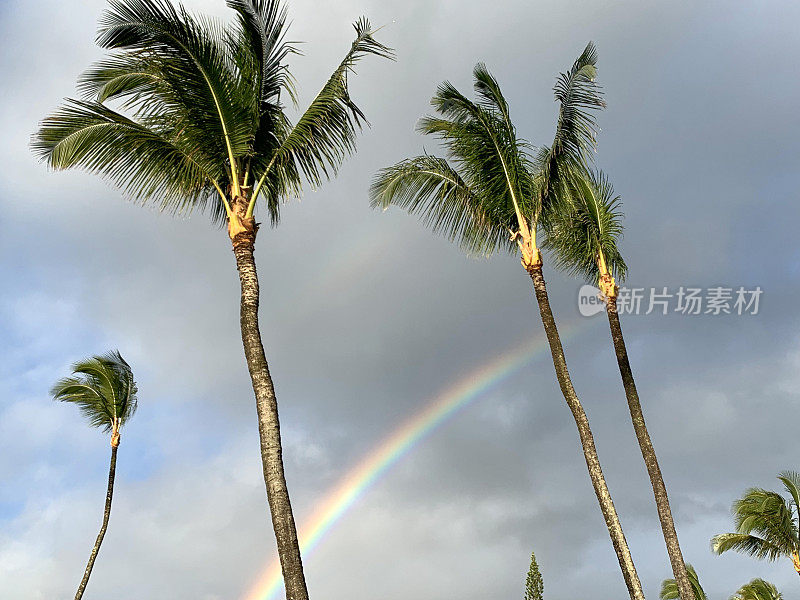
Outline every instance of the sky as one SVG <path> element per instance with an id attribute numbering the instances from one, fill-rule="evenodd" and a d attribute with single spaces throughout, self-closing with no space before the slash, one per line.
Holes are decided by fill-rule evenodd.
<path id="1" fill-rule="evenodd" d="M 800 467 L 796 446 L 800 375 L 797 160 L 800 150 L 797 66 L 799 5 L 791 2 L 478 1 L 291 0 L 291 39 L 302 40 L 303 55 L 290 59 L 305 106 L 350 46 L 353 20 L 366 14 L 397 53 L 397 62 L 364 59 L 350 89 L 372 124 L 336 179 L 284 206 L 280 227 L 260 230 L 256 252 L 262 288 L 261 329 L 279 400 L 288 483 L 298 524 L 303 524 L 351 469 L 440 394 L 516 347 L 544 340 L 529 280 L 514 256 L 470 257 L 401 210 L 375 211 L 368 206 L 367 187 L 377 169 L 438 146 L 413 131 L 437 85 L 446 79 L 468 92 L 474 63 L 484 61 L 502 85 L 520 134 L 536 145 L 550 142 L 556 113 L 551 86 L 591 39 L 599 49 L 598 79 L 606 94 L 596 157 L 624 202 L 629 288 L 761 288 L 758 314 L 634 314 L 621 316 L 640 396 L 666 481 L 685 558 L 696 567 L 709 598 L 725 598 L 753 577 L 768 578 L 791 600 L 800 599 L 797 577 L 788 561 L 772 564 L 710 551 L 709 538 L 732 528 L 730 503 L 751 485 L 778 489 L 777 472 Z M 139 385 L 140 410 L 122 434 L 111 524 L 84 598 L 127 600 L 243 600 L 276 557 L 261 471 L 254 406 L 238 324 L 238 280 L 228 238 L 203 213 L 177 218 L 126 201 L 118 190 L 88 173 L 51 173 L 29 152 L 29 140 L 39 121 L 75 90 L 76 76 L 102 53 L 92 42 L 104 2 L 4 1 L 0 6 L 0 76 L 5 83 L 0 109 L 0 483 L 0 596 L 5 600 L 71 599 L 100 524 L 108 464 L 108 438 L 84 423 L 72 406 L 52 402 L 47 390 L 78 359 L 118 347 L 131 364 Z M 521 598 L 531 550 L 538 556 L 548 600 L 625 598 L 626 591 L 585 468 L 576 431 L 545 353 L 538 354 L 443 422 L 367 489 L 304 560 L 311 598 L 473 600 Z M 647 596 L 656 599 L 661 581 L 671 575 L 646 472 L 636 445 L 604 317 L 579 314 L 579 281 L 557 273 L 545 262 L 552 306 L 565 335 L 566 358 L 594 431 L 601 462 Z M 186 0 L 188 9 L 230 18 L 222 0 Z"/>

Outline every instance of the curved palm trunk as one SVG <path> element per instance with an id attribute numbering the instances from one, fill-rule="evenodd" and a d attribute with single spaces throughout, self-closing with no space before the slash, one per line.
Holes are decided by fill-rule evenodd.
<path id="1" fill-rule="evenodd" d="M 112 440 L 112 446 L 106 499 L 103 519 L 100 531 L 97 537 L 82 579 L 75 596 L 75 600 L 81 600 L 90 577 L 96 559 L 107 529 L 110 516 L 115 476 L 116 460 L 119 441 L 119 437 L 116 433 Z"/>
<path id="2" fill-rule="evenodd" d="M 241 284 L 240 325 L 245 355 L 256 399 L 263 471 L 271 515 L 285 586 L 287 600 L 308 600 L 308 595 L 304 575 L 297 533 L 284 473 L 277 402 L 260 335 L 258 321 L 259 287 L 254 257 L 256 226 L 251 222 L 245 231 L 236 235 L 232 242 Z"/>
<path id="3" fill-rule="evenodd" d="M 607 312 L 613 343 L 634 429 L 651 483 L 663 534 L 676 583 L 682 600 L 694 600 L 694 595 L 680 547 L 674 524 L 666 488 L 653 446 L 646 425 L 627 353 L 618 313 L 616 296 L 610 295 L 607 302 Z"/>
<path id="4" fill-rule="evenodd" d="M 526 267 L 532 280 L 543 324 L 550 348 L 557 378 L 563 395 L 571 411 L 577 426 L 585 459 L 592 484 L 608 529 L 631 600 L 644 600 L 643 590 L 631 556 L 630 551 L 602 471 L 587 416 L 572 385 L 562 346 L 550 305 L 542 270 L 541 262 Z"/>

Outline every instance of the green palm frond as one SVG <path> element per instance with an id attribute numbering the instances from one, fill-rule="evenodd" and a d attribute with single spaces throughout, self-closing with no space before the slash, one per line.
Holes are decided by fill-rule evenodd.
<path id="1" fill-rule="evenodd" d="M 589 171 L 582 177 L 574 177 L 569 179 L 569 188 L 566 194 L 559 194 L 559 207 L 549 225 L 545 247 L 553 251 L 554 261 L 557 267 L 571 274 L 583 277 L 591 283 L 596 284 L 600 276 L 598 261 L 601 252 L 612 275 L 619 281 L 623 281 L 627 272 L 627 267 L 617 246 L 623 232 L 621 202 L 606 175 L 599 171 Z"/>
<path id="2" fill-rule="evenodd" d="M 786 490 L 792 498 L 795 517 L 800 517 L 797 512 L 800 512 L 800 473 L 793 471 L 783 471 L 778 475 L 778 479 L 783 483 Z"/>
<path id="3" fill-rule="evenodd" d="M 162 208 L 174 212 L 187 210 L 196 205 L 203 206 L 209 204 L 213 214 L 222 219 L 224 212 L 212 182 L 223 175 L 220 171 L 222 165 L 194 149 L 184 140 L 171 136 L 169 129 L 145 126 L 99 103 L 68 100 L 56 111 L 44 120 L 32 144 L 34 150 L 55 169 L 79 167 L 107 178 L 126 190 L 128 194 L 143 202 L 157 197 Z"/>
<path id="4" fill-rule="evenodd" d="M 535 213 L 533 203 L 535 199 L 529 147 L 526 141 L 518 139 L 510 118 L 507 104 L 497 83 L 482 64 L 478 64 L 473 73 L 480 102 L 474 103 L 462 94 L 448 81 L 439 86 L 431 104 L 441 116 L 421 118 L 417 128 L 421 133 L 437 137 L 446 148 L 449 159 L 456 164 L 463 177 L 483 200 L 484 209 L 491 219 L 496 219 L 499 228 L 516 231 L 519 227 L 517 211 L 528 220 Z"/>
<path id="5" fill-rule="evenodd" d="M 734 502 L 733 509 L 737 533 L 756 534 L 776 545 L 792 550 L 798 547 L 797 524 L 792 509 L 780 494 L 759 488 L 752 488 L 747 490 L 742 498 Z"/>
<path id="6" fill-rule="evenodd" d="M 740 533 L 725 533 L 713 537 L 711 543 L 712 551 L 717 554 L 721 554 L 727 551 L 731 550 L 746 554 L 758 559 L 765 559 L 770 561 L 774 561 L 786 554 L 786 549 L 761 538 L 752 535 Z"/>
<path id="7" fill-rule="evenodd" d="M 659 596 L 660 600 L 680 600 L 680 593 L 675 579 L 665 579 L 662 584 Z M 686 565 L 688 578 L 696 600 L 707 600 L 707 597 L 699 581 L 699 577 L 691 564 Z"/>
<path id="8" fill-rule="evenodd" d="M 596 144 L 596 124 L 595 111 L 606 106 L 601 91 L 595 80 L 597 71 L 597 52 L 594 44 L 590 42 L 568 71 L 561 73 L 554 88 L 555 99 L 560 104 L 555 136 L 551 145 L 542 147 L 536 157 L 539 190 L 542 208 L 542 220 L 546 224 L 550 215 L 549 204 L 556 198 L 560 188 L 563 189 L 565 182 L 579 174 L 587 168 Z"/>
<path id="9" fill-rule="evenodd" d="M 284 61 L 291 54 L 299 53 L 295 44 L 286 41 L 287 15 L 287 7 L 277 0 L 226 0 L 227 6 L 238 13 L 240 34 L 232 37 L 232 54 L 239 56 L 240 66 L 243 71 L 249 57 L 254 57 L 253 66 L 257 67 L 252 77 L 244 77 L 253 82 L 257 92 L 256 96 L 262 104 L 267 103 L 278 105 L 281 92 L 286 91 L 294 100 L 295 82 Z"/>
<path id="10" fill-rule="evenodd" d="M 344 158 L 355 150 L 356 134 L 366 122 L 365 115 L 352 99 L 349 92 L 348 77 L 359 60 L 368 55 L 390 58 L 394 56 L 393 50 L 375 40 L 369 21 L 362 17 L 353 25 L 357 36 L 345 57 L 316 97 L 280 143 L 275 154 L 264 167 L 267 172 L 274 167 L 291 162 L 314 185 L 318 185 L 335 174 Z"/>
<path id="11" fill-rule="evenodd" d="M 254 116 L 252 94 L 247 93 L 248 87 L 232 69 L 225 42 L 226 36 L 223 27 L 218 22 L 190 15 L 182 6 L 176 8 L 169 0 L 110 0 L 110 6 L 101 19 L 98 40 L 100 47 L 120 52 L 145 53 L 154 57 L 152 61 L 163 81 L 156 94 L 151 94 L 141 100 L 147 113 L 161 112 L 165 107 L 176 107 L 187 116 L 187 121 L 206 135 L 205 145 L 215 148 L 214 156 L 230 159 L 247 155 L 252 141 Z"/>
<path id="12" fill-rule="evenodd" d="M 101 428 L 106 432 L 112 431 L 115 426 L 119 429 L 132 417 L 137 408 L 137 387 L 130 367 L 117 350 L 104 355 L 92 357 L 74 364 L 72 376 L 61 379 L 51 388 L 51 395 L 57 400 L 76 404 L 91 426 Z"/>
<path id="13" fill-rule="evenodd" d="M 730 600 L 782 600 L 783 596 L 774 585 L 760 578 L 756 578 L 741 587 L 735 594 L 730 597 Z"/>
<path id="14" fill-rule="evenodd" d="M 441 232 L 453 240 L 458 240 L 464 249 L 473 253 L 488 253 L 498 244 L 509 243 L 508 231 L 497 228 L 495 223 L 485 219 L 480 198 L 476 196 L 459 174 L 445 159 L 423 154 L 381 170 L 373 180 L 370 190 L 371 206 L 387 209 L 391 204 L 402 208 L 413 214 L 420 214 L 424 222 L 436 232 Z"/>

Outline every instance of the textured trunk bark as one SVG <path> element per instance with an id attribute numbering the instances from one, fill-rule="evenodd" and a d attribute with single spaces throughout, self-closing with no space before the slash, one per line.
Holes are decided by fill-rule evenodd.
<path id="1" fill-rule="evenodd" d="M 614 347 L 634 429 L 651 483 L 663 534 L 676 583 L 682 600 L 695 600 L 694 592 L 688 578 L 686 566 L 683 558 L 674 524 L 666 488 L 653 446 L 646 425 L 629 361 L 617 308 L 616 297 L 611 296 L 607 303 L 607 313 Z"/>
<path id="2" fill-rule="evenodd" d="M 643 590 L 631 556 L 630 551 L 600 465 L 593 437 L 586 414 L 577 396 L 572 384 L 556 324 L 550 306 L 541 263 L 527 267 L 533 283 L 544 328 L 550 348 L 558 382 L 577 426 L 585 460 L 593 487 L 601 509 L 631 600 L 644 600 Z"/>
<path id="3" fill-rule="evenodd" d="M 112 444 L 111 456 L 108 480 L 108 484 L 102 525 L 90 555 L 89 560 L 75 596 L 75 600 L 81 600 L 88 582 L 101 545 L 106 532 L 110 516 L 115 476 L 116 461 L 118 446 Z"/>
<path id="4" fill-rule="evenodd" d="M 233 243 L 235 256 L 241 284 L 240 325 L 246 359 L 256 400 L 263 471 L 271 515 L 285 586 L 287 600 L 308 600 L 308 594 L 303 569 L 297 533 L 284 473 L 277 402 L 260 334 L 258 322 L 259 287 L 254 257 L 255 227 L 246 232 L 238 234 Z"/>

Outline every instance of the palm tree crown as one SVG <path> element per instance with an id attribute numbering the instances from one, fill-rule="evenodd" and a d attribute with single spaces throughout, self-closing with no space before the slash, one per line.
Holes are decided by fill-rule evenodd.
<path id="1" fill-rule="evenodd" d="M 742 498 L 733 503 L 732 511 L 734 516 L 736 531 L 715 536 L 712 540 L 712 550 L 718 554 L 731 550 L 748 554 L 756 558 L 772 561 L 785 556 L 791 559 L 796 572 L 800 575 L 800 538 L 798 526 L 798 510 L 800 510 L 800 474 L 793 471 L 784 471 L 778 476 L 789 496 L 788 500 L 778 493 L 760 488 L 747 489 Z"/>
<path id="2" fill-rule="evenodd" d="M 627 266 L 618 248 L 618 242 L 623 232 L 621 202 L 606 175 L 599 171 L 591 170 L 581 176 L 570 178 L 568 200 L 554 212 L 545 246 L 552 249 L 556 266 L 566 272 L 584 278 L 594 285 L 603 284 L 603 277 L 610 277 L 622 282 L 627 274 Z"/>
<path id="3" fill-rule="evenodd" d="M 344 157 L 354 149 L 355 136 L 365 117 L 349 96 L 347 79 L 356 62 L 367 53 L 390 58 L 392 50 L 374 40 L 369 22 L 363 18 L 355 23 L 356 37 L 344 59 L 298 121 L 292 124 L 284 109 L 284 98 L 294 99 L 294 84 L 284 60 L 298 50 L 286 38 L 286 10 L 277 0 L 227 0 L 227 5 L 237 13 L 237 21 L 227 24 L 195 16 L 165 0 L 112 0 L 100 23 L 97 43 L 111 53 L 84 73 L 79 82 L 82 99 L 69 99 L 44 122 L 33 140 L 33 148 L 55 169 L 79 167 L 109 178 L 141 202 L 157 201 L 161 209 L 177 212 L 206 207 L 216 221 L 229 221 L 231 237 L 240 232 L 243 220 L 252 218 L 257 198 L 265 198 L 272 223 L 277 224 L 281 200 L 300 191 L 302 174 L 314 185 L 335 172 Z"/>
<path id="4" fill-rule="evenodd" d="M 550 206 L 567 179 L 577 170 L 584 167 L 594 144 L 594 117 L 591 110 L 604 106 L 595 78 L 596 50 L 590 42 L 568 72 L 561 74 L 554 89 L 560 109 L 553 146 L 535 149 L 517 133 L 511 119 L 509 106 L 497 81 L 483 64 L 478 64 L 473 71 L 476 102 L 467 98 L 448 82 L 441 84 L 431 102 L 437 114 L 419 120 L 418 129 L 421 133 L 436 136 L 444 146 L 446 158 L 426 154 L 402 161 L 379 172 L 371 187 L 372 205 L 384 208 L 395 205 L 421 215 L 427 224 L 458 242 L 469 252 L 488 254 L 498 249 L 522 250 L 524 262 L 539 261 L 536 240 L 536 228 L 547 220 Z"/>
<path id="5" fill-rule="evenodd" d="M 760 578 L 756 578 L 741 587 L 735 594 L 730 597 L 730 600 L 782 600 L 783 596 L 774 585 Z"/>
<path id="6" fill-rule="evenodd" d="M 660 600 L 680 600 L 680 593 L 676 579 L 665 579 L 662 584 L 659 596 Z M 698 575 L 691 564 L 687 564 L 686 569 L 689 581 L 696 600 L 707 600 L 707 596 L 704 591 L 700 583 Z"/>
<path id="7" fill-rule="evenodd" d="M 137 388 L 131 368 L 117 350 L 101 356 L 96 356 L 73 364 L 73 375 L 60 380 L 51 388 L 51 395 L 57 400 L 76 404 L 90 425 L 112 433 L 112 444 L 119 444 L 119 432 L 136 411 L 138 405 L 137 396 Z"/>

